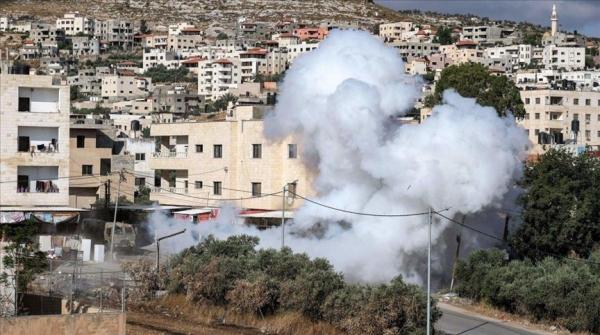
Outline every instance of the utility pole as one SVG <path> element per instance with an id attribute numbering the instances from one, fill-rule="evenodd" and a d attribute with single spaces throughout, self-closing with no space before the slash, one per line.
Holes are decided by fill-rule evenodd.
<path id="1" fill-rule="evenodd" d="M 431 335 L 431 240 L 432 218 L 432 211 L 430 206 L 428 213 L 428 251 L 427 274 L 427 322 L 426 335 Z"/>
<path id="2" fill-rule="evenodd" d="M 457 246 L 455 254 L 455 258 L 453 266 L 451 282 L 450 287 L 450 293 L 451 291 L 452 293 L 454 284 L 456 271 L 457 263 L 459 259 L 459 256 L 461 244 L 461 235 L 459 234 L 456 235 Z M 463 221 L 464 223 L 464 219 L 463 217 Z"/>
<path id="3" fill-rule="evenodd" d="M 111 230 L 111 238 L 110 249 L 111 259 L 114 260 L 114 238 L 115 230 L 117 215 L 118 205 L 120 194 L 120 190 L 121 182 L 126 180 L 124 176 L 124 169 L 122 169 L 119 173 L 119 180 L 116 199 L 115 204 L 113 223 Z"/>
<path id="4" fill-rule="evenodd" d="M 281 239 L 282 247 L 281 245 L 282 250 L 285 246 L 285 208 L 286 194 L 287 184 L 283 186 L 282 203 L 282 211 L 281 226 L 281 230 L 282 234 Z"/>
<path id="5" fill-rule="evenodd" d="M 105 191 L 105 208 L 108 208 L 110 199 L 110 179 L 104 183 Z"/>
<path id="6" fill-rule="evenodd" d="M 503 235 L 503 241 L 506 242 L 507 242 L 509 233 L 509 226 L 510 216 L 508 213 L 506 214 L 504 230 Z"/>

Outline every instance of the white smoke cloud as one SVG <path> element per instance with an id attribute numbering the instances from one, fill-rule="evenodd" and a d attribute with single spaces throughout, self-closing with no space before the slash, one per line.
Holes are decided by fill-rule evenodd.
<path id="1" fill-rule="evenodd" d="M 453 91 L 444 92 L 443 105 L 435 107 L 430 118 L 419 125 L 398 125 L 393 116 L 407 112 L 413 105 L 420 92 L 419 80 L 404 74 L 404 65 L 396 50 L 388 47 L 368 33 L 355 31 L 334 31 L 316 50 L 297 59 L 285 76 L 275 111 L 265 119 L 266 136 L 276 141 L 293 134 L 301 141 L 304 162 L 317 173 L 314 186 L 319 196 L 315 200 L 332 206 L 361 212 L 390 214 L 424 212 L 430 207 L 439 210 L 450 207 L 447 215 L 475 213 L 500 201 L 518 175 L 528 142 L 525 131 L 517 126 L 511 117 L 500 119 L 493 108 L 479 106 L 474 99 L 463 98 Z M 384 281 L 401 274 L 411 282 L 421 282 L 415 255 L 422 254 L 427 246 L 427 216 L 385 218 L 353 215 L 306 203 L 296 213 L 294 222 L 286 238 L 286 244 L 296 251 L 327 258 L 351 280 L 370 281 Z M 203 235 L 213 232 L 218 238 L 241 233 L 260 236 L 262 247 L 279 247 L 280 229 L 261 231 L 238 224 L 230 224 L 236 220 L 218 220 L 218 223 L 194 226 Z M 433 239 L 438 239 L 449 223 L 439 222 L 433 227 Z M 306 235 L 316 226 L 320 227 L 320 236 Z"/>

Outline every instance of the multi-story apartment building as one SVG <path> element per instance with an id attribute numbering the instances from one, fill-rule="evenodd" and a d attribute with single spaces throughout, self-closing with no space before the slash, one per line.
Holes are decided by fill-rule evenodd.
<path id="1" fill-rule="evenodd" d="M 201 45 L 203 41 L 203 37 L 200 35 L 184 35 L 180 35 L 168 36 L 167 47 L 168 51 L 180 51 L 185 50 L 194 49 Z"/>
<path id="2" fill-rule="evenodd" d="M 70 39 L 72 40 L 72 45 L 73 55 L 77 57 L 86 56 L 96 56 L 100 54 L 100 43 L 98 39 L 94 37 L 84 36 L 74 36 Z"/>
<path id="3" fill-rule="evenodd" d="M 32 26 L 30 34 L 31 39 L 35 44 L 48 45 L 56 45 L 61 42 L 64 41 L 65 37 L 64 30 L 59 29 L 55 26 L 50 24 L 41 23 L 37 23 Z"/>
<path id="4" fill-rule="evenodd" d="M 143 57 L 143 70 L 146 71 L 149 69 L 159 65 L 163 65 L 169 69 L 174 69 L 180 67 L 180 57 L 177 53 L 172 51 L 168 51 L 164 49 L 151 49 L 144 51 Z"/>
<path id="5" fill-rule="evenodd" d="M 323 27 L 313 27 L 311 28 L 298 28 L 293 30 L 293 35 L 297 36 L 301 41 L 318 40 L 323 40 L 330 33 L 327 29 Z"/>
<path id="6" fill-rule="evenodd" d="M 520 95 L 526 110 L 525 118 L 518 121 L 528 132 L 530 140 L 535 144 L 531 153 L 541 153 L 554 144 L 573 144 L 600 147 L 600 92 L 568 90 L 555 90 L 543 89 L 541 90 L 522 90 Z"/>
<path id="7" fill-rule="evenodd" d="M 489 45 L 501 44 L 508 45 L 513 44 L 520 38 L 513 28 L 497 26 L 497 25 L 484 26 L 465 26 L 462 30 L 461 39 L 476 41 L 480 44 Z"/>
<path id="8" fill-rule="evenodd" d="M 240 52 L 239 55 L 241 70 L 241 82 L 248 82 L 253 81 L 254 77 L 259 73 L 266 73 L 267 67 L 267 57 L 268 53 L 267 50 L 258 48 L 253 48 L 246 51 Z"/>
<path id="9" fill-rule="evenodd" d="M 46 206 L 67 206 L 69 202 L 69 168 L 70 146 L 68 139 L 70 106 L 69 99 L 69 86 L 62 85 L 50 76 L 16 75 L 0 74 L 0 98 L 0 206 L 21 206 L 25 207 Z"/>
<path id="10" fill-rule="evenodd" d="M 405 58 L 412 57 L 424 57 L 438 52 L 439 50 L 440 44 L 436 43 L 424 42 L 411 42 L 396 40 L 388 45 L 395 47 L 399 52 L 401 56 Z"/>
<path id="11" fill-rule="evenodd" d="M 65 35 L 72 36 L 80 34 L 91 35 L 94 33 L 95 22 L 93 19 L 83 16 L 78 13 L 66 13 L 63 17 L 56 20 L 56 27 L 65 31 Z"/>
<path id="12" fill-rule="evenodd" d="M 581 47 L 560 47 L 553 45 L 544 46 L 543 53 L 543 64 L 546 69 L 563 69 L 569 71 L 583 69 L 585 66 L 585 48 Z"/>
<path id="13" fill-rule="evenodd" d="M 385 41 L 404 40 L 406 33 L 412 31 L 414 26 L 413 27 L 413 22 L 396 22 L 394 23 L 380 24 L 379 29 L 379 36 L 383 38 Z"/>
<path id="14" fill-rule="evenodd" d="M 220 59 L 216 60 L 207 60 L 199 63 L 198 90 L 198 94 L 205 96 L 207 100 L 215 100 L 229 92 L 229 90 L 234 88 L 242 82 L 241 63 L 239 59 Z"/>
<path id="15" fill-rule="evenodd" d="M 10 18 L 6 16 L 0 16 L 0 31 L 7 31 L 11 28 L 10 25 Z"/>
<path id="16" fill-rule="evenodd" d="M 147 34 L 149 35 L 144 35 L 142 39 L 142 47 L 145 49 L 151 49 L 166 50 L 168 46 L 168 42 L 169 36 L 166 34 Z"/>
<path id="17" fill-rule="evenodd" d="M 500 59 L 505 58 L 509 60 L 513 65 L 524 64 L 530 64 L 532 59 L 533 54 L 533 50 L 531 45 L 523 44 L 515 45 L 495 47 L 489 47 L 484 50 L 483 53 L 484 58 L 495 59 Z"/>
<path id="18" fill-rule="evenodd" d="M 264 209 L 281 209 L 282 203 L 281 197 L 263 195 L 280 191 L 286 184 L 293 184 L 297 193 L 304 195 L 312 195 L 310 174 L 301 162 L 302 151 L 298 142 L 291 138 L 274 143 L 264 138 L 263 119 L 264 107 L 250 106 L 238 106 L 227 112 L 227 117 L 220 121 L 194 122 L 183 122 L 152 124 L 150 133 L 157 141 L 156 151 L 150 159 L 149 168 L 155 171 L 156 181 L 150 198 L 163 204 L 184 204 L 196 206 L 217 206 L 226 201 L 232 203 L 241 208 Z M 300 206 L 300 201 L 295 201 L 290 207 Z"/>
<path id="19" fill-rule="evenodd" d="M 318 48 L 319 44 L 317 43 L 309 43 L 303 42 L 301 43 L 287 46 L 288 63 L 292 64 L 294 60 L 299 56 L 305 53 L 309 52 Z"/>
<path id="20" fill-rule="evenodd" d="M 123 71 L 119 74 L 107 75 L 102 77 L 102 98 L 106 100 L 127 99 L 143 97 L 148 96 L 153 87 L 151 78 L 147 77 L 140 77 L 129 71 Z"/>
<path id="21" fill-rule="evenodd" d="M 131 21 L 119 19 L 108 19 L 106 20 L 96 20 L 94 28 L 94 35 L 99 39 L 108 43 L 109 45 L 122 47 L 131 45 L 133 42 L 134 33 L 133 32 L 133 24 Z"/>

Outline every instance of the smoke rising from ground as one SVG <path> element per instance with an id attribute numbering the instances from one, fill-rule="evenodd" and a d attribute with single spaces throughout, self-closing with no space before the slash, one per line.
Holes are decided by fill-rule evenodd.
<path id="1" fill-rule="evenodd" d="M 443 104 L 434 108 L 432 116 L 420 125 L 400 125 L 394 118 L 409 111 L 420 94 L 420 80 L 404 74 L 404 65 L 397 52 L 366 32 L 350 31 L 334 31 L 316 50 L 297 59 L 286 74 L 276 108 L 265 120 L 266 136 L 275 141 L 293 134 L 300 140 L 303 161 L 317 174 L 313 185 L 319 195 L 315 200 L 332 206 L 360 212 L 391 214 L 425 212 L 431 207 L 437 210 L 450 208 L 446 215 L 476 213 L 501 201 L 520 171 L 528 141 L 524 130 L 516 126 L 513 118 L 499 118 L 493 108 L 480 106 L 472 99 L 463 98 L 451 90 L 444 92 Z M 335 211 L 306 202 L 295 214 L 295 222 L 288 230 L 286 244 L 296 251 L 327 258 L 351 280 L 370 281 L 384 281 L 401 274 L 411 282 L 420 282 L 421 257 L 427 246 L 427 216 L 392 218 L 361 216 Z M 187 236 L 194 245 L 197 237 L 211 233 L 219 237 L 242 233 L 259 236 L 263 247 L 280 247 L 280 229 L 261 231 L 235 223 L 234 209 L 227 209 L 216 222 L 194 226 Z M 433 237 L 436 241 L 450 223 L 439 221 L 433 226 Z M 318 236 L 311 235 L 316 225 L 320 228 Z M 179 247 L 187 246 L 180 242 L 172 241 Z"/>

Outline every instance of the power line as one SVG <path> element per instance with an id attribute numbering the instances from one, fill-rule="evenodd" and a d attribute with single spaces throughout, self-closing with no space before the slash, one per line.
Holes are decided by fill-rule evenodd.
<path id="1" fill-rule="evenodd" d="M 451 222 L 473 231 L 490 238 L 501 242 L 505 245 L 508 243 L 503 239 L 498 237 L 484 232 L 475 228 L 471 227 L 437 212 L 433 212 L 437 215 Z M 565 259 L 596 265 L 600 265 L 600 263 L 584 259 L 574 258 L 553 253 L 535 248 L 537 252 L 559 259 Z"/>
<path id="2" fill-rule="evenodd" d="M 333 210 L 350 214 L 365 216 L 380 217 L 406 217 L 428 215 L 430 212 L 423 212 L 400 214 L 391 214 L 369 213 L 361 212 L 343 209 L 335 207 L 312 200 L 308 198 L 302 196 L 294 192 L 290 191 L 289 192 L 298 197 L 310 203 L 327 208 Z M 440 211 L 446 211 L 450 208 L 447 208 Z"/>

